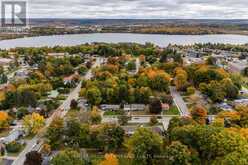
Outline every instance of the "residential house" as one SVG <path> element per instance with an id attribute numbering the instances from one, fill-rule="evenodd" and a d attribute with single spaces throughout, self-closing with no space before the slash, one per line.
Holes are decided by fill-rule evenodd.
<path id="1" fill-rule="evenodd" d="M 15 77 L 17 78 L 24 79 L 29 77 L 29 71 L 26 69 L 21 69 L 15 72 Z"/>
<path id="2" fill-rule="evenodd" d="M 145 109 L 146 107 L 146 105 L 144 104 L 125 104 L 124 107 L 124 111 L 141 111 Z"/>
<path id="3" fill-rule="evenodd" d="M 50 57 L 60 58 L 64 58 L 66 56 L 70 54 L 66 53 L 58 53 L 55 52 L 51 53 L 46 54 Z"/>
<path id="4" fill-rule="evenodd" d="M 22 136 L 23 136 L 25 132 L 20 128 L 15 128 L 17 129 L 14 129 L 10 132 L 8 136 L 1 138 L 0 137 L 0 142 L 6 144 L 10 143 L 17 140 Z"/>
<path id="5" fill-rule="evenodd" d="M 237 105 L 241 105 L 248 106 L 248 99 L 237 99 L 239 100 L 234 100 L 234 104 Z"/>
<path id="6" fill-rule="evenodd" d="M 186 53 L 186 56 L 195 58 L 199 58 L 205 55 L 203 52 L 192 49 L 188 49 Z"/>
<path id="7" fill-rule="evenodd" d="M 59 94 L 60 93 L 56 90 L 53 90 L 49 92 L 48 98 L 51 99 L 57 98 L 57 97 Z"/>
<path id="8" fill-rule="evenodd" d="M 106 110 L 111 110 L 115 111 L 120 109 L 120 105 L 108 104 L 104 104 L 100 105 L 100 108 L 105 111 Z"/>
<path id="9" fill-rule="evenodd" d="M 225 111 L 232 111 L 233 109 L 234 108 L 230 105 L 226 103 L 220 103 L 216 105 L 216 107 L 221 109 Z"/>
<path id="10" fill-rule="evenodd" d="M 79 77 L 78 73 L 74 73 L 76 74 L 73 74 L 69 76 L 63 78 L 64 85 L 71 85 L 75 84 L 78 79 L 78 75 Z"/>
<path id="11" fill-rule="evenodd" d="M 166 111 L 169 110 L 170 106 L 168 105 L 170 104 L 162 103 L 162 109 Z"/>

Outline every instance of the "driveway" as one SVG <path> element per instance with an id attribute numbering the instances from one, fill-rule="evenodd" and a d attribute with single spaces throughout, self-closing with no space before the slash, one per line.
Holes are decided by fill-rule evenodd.
<path id="1" fill-rule="evenodd" d="M 186 104 L 179 92 L 177 91 L 175 87 L 170 87 L 171 96 L 173 97 L 174 102 L 179 110 L 180 111 L 180 115 L 182 116 L 186 116 L 190 115 L 190 113 Z"/>

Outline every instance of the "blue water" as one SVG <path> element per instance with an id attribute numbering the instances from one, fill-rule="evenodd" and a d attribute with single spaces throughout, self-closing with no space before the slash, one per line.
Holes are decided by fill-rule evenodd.
<path id="1" fill-rule="evenodd" d="M 63 46 L 70 46 L 77 45 L 85 43 L 100 42 L 112 43 L 127 42 L 134 42 L 143 44 L 147 42 L 150 42 L 162 47 L 168 46 L 166 45 L 171 44 L 187 45 L 197 43 L 205 43 L 212 42 L 210 43 L 240 44 L 244 44 L 248 43 L 248 36 L 240 35 L 170 35 L 148 34 L 142 34 L 120 33 L 94 33 L 92 34 L 84 34 L 62 35 L 46 36 L 34 37 L 14 39 L 10 40 L 6 40 L 0 41 L 0 49 L 6 49 L 18 47 L 35 47 L 48 46 L 50 47 L 58 45 Z"/>

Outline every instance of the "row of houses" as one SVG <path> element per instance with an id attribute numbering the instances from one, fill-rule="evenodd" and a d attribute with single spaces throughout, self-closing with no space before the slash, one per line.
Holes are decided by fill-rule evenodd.
<path id="1" fill-rule="evenodd" d="M 123 108 L 125 112 L 126 111 L 138 111 L 143 110 L 147 107 L 146 106 L 145 104 L 124 104 Z M 119 110 L 121 109 L 121 105 L 117 104 L 103 104 L 99 106 L 101 107 L 100 108 L 105 111 L 108 110 L 112 110 L 114 111 Z"/>

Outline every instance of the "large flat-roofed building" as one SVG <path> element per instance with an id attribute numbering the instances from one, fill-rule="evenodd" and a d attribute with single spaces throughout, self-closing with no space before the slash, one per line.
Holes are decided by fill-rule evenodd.
<path id="1" fill-rule="evenodd" d="M 9 58 L 1 58 L 0 56 L 0 66 L 6 66 L 13 62 L 13 59 Z"/>

